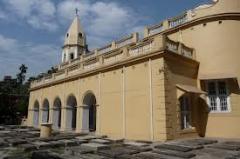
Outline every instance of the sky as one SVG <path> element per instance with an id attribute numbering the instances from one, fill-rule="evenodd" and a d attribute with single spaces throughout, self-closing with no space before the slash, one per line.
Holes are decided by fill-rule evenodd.
<path id="1" fill-rule="evenodd" d="M 210 3 L 211 0 L 0 0 L 0 81 L 6 74 L 15 77 L 19 67 L 21 64 L 25 64 L 28 68 L 27 77 L 34 76 L 46 71 L 53 66 L 58 65 L 61 61 L 61 47 L 63 46 L 64 36 L 75 15 L 75 8 L 78 8 L 80 20 L 83 28 L 87 36 L 87 40 L 90 50 L 96 48 L 103 46 L 114 40 L 119 39 L 133 32 L 138 32 L 142 33 L 145 26 L 157 24 L 165 19 L 179 15 L 185 11 L 196 7 L 203 4 Z"/>

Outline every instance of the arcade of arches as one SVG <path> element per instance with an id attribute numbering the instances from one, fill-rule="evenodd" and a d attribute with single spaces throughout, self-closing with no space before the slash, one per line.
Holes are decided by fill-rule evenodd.
<path id="1" fill-rule="evenodd" d="M 90 132 L 95 132 L 96 130 L 96 99 L 95 95 L 91 92 L 87 92 L 84 97 L 82 106 L 78 106 L 76 97 L 72 94 L 67 97 L 66 106 L 64 107 L 60 98 L 60 97 L 55 98 L 52 105 L 50 105 L 48 99 L 44 99 L 44 101 L 42 105 L 40 105 L 38 100 L 35 101 L 33 107 L 33 126 L 35 127 L 39 127 L 41 123 L 52 123 L 52 126 L 54 130 L 58 130 L 73 131 L 76 129 L 78 123 L 77 120 L 78 112 L 81 112 L 77 110 L 81 108 L 82 108 L 82 117 L 82 123 L 80 123 L 82 126 L 82 131 L 87 132 L 92 131 Z M 61 123 L 63 122 L 62 118 L 65 117 L 65 122 L 67 123 Z"/>

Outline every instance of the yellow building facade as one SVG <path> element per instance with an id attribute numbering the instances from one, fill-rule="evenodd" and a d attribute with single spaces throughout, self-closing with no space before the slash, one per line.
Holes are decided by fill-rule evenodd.
<path id="1" fill-rule="evenodd" d="M 96 134 L 106 135 L 112 138 L 121 138 L 139 140 L 160 141 L 197 136 L 233 138 L 240 138 L 240 132 L 240 94 L 239 83 L 240 74 L 239 55 L 240 45 L 240 0 L 219 0 L 207 5 L 203 5 L 185 12 L 181 15 L 164 21 L 159 24 L 144 28 L 144 39 L 139 39 L 137 32 L 91 52 L 87 52 L 86 38 L 78 17 L 75 18 L 66 35 L 62 55 L 62 62 L 59 66 L 56 73 L 49 74 L 31 83 L 28 117 L 28 126 L 40 127 L 41 123 L 52 123 L 54 129 L 62 131 L 87 132 L 92 132 Z"/>

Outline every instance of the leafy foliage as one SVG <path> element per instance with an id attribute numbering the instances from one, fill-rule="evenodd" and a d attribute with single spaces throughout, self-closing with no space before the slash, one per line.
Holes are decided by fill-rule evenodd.
<path id="1" fill-rule="evenodd" d="M 11 78 L 0 81 L 0 124 L 19 124 L 20 120 L 22 117 L 27 115 L 28 104 L 29 96 L 29 91 L 28 91 L 30 84 L 31 81 L 35 79 L 34 77 L 30 77 L 25 83 L 25 81 L 27 70 L 28 69 L 23 63 L 19 68 L 19 73 L 17 74 L 15 79 L 11 79 Z"/>

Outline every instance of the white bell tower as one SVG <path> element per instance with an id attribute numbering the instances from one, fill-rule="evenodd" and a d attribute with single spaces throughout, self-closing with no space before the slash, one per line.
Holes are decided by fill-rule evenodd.
<path id="1" fill-rule="evenodd" d="M 86 37 L 81 26 L 78 14 L 78 10 L 76 8 L 76 16 L 73 21 L 67 32 L 65 36 L 64 45 L 62 51 L 62 61 L 63 63 L 66 62 L 79 58 L 81 55 L 85 53 L 87 48 L 86 41 Z"/>

